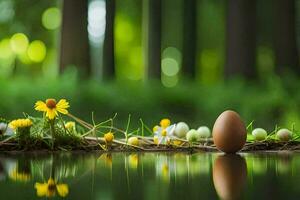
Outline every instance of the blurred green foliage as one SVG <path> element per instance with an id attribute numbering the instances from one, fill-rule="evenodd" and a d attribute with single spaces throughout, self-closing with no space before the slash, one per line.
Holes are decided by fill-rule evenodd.
<path id="1" fill-rule="evenodd" d="M 51 77 L 56 76 L 58 72 L 59 37 L 62 17 L 61 8 L 62 10 L 62 1 L 36 1 L 30 2 L 23 0 L 2 0 L 0 3 L 0 24 L 2 28 L 0 35 L 0 71 L 1 76 L 10 76 L 16 74 L 23 74 L 33 76 L 40 76 L 41 74 Z M 206 0 L 201 0 L 197 2 L 197 57 L 196 61 L 197 75 L 197 79 L 204 84 L 213 84 L 223 79 L 223 68 L 225 57 L 225 37 L 226 1 Z M 144 79 L 143 54 L 143 29 L 142 12 L 143 8 L 142 1 L 136 0 L 116 0 L 116 7 L 115 30 L 115 39 L 116 79 L 123 80 L 139 81 Z M 180 76 L 181 72 L 183 24 L 183 12 L 182 7 L 184 2 L 181 0 L 163 0 L 162 5 L 162 59 L 167 58 L 172 59 L 172 66 L 166 66 L 180 69 L 174 71 L 175 75 L 164 74 L 163 69 L 162 84 L 168 87 L 174 87 L 182 77 Z M 260 74 L 265 76 L 273 71 L 274 65 L 274 57 L 273 53 L 271 32 L 273 24 L 272 17 L 272 7 L 264 1 L 259 1 L 257 6 L 258 24 L 258 32 L 257 67 Z M 96 78 L 101 79 L 98 73 L 101 64 L 101 58 L 95 55 L 102 54 L 99 51 L 100 46 L 104 44 L 99 40 L 98 47 L 92 47 L 92 57 L 95 56 L 99 61 L 93 62 L 93 66 Z M 97 23 L 104 23 L 101 18 L 105 13 L 92 13 Z M 105 0 L 89 0 L 90 5 L 89 9 L 93 9 L 93 6 L 102 6 L 105 4 L 91 4 L 96 1 L 103 2 Z M 167 52 L 170 48 L 178 52 L 175 57 Z M 16 34 L 24 39 L 14 40 Z M 30 10 L 35 11 L 24 14 L 24 10 Z M 96 41 L 90 40 L 91 44 Z M 103 8 L 98 11 L 103 12 Z"/>
<path id="2" fill-rule="evenodd" d="M 217 116 L 223 111 L 227 109 L 233 109 L 239 112 L 247 124 L 254 120 L 254 127 L 260 126 L 265 128 L 271 132 L 276 124 L 290 128 L 294 122 L 297 129 L 300 129 L 300 123 L 299 108 L 300 96 L 297 91 L 299 90 L 299 81 L 290 76 L 288 80 L 283 80 L 276 76 L 273 76 L 260 83 L 251 83 L 236 79 L 231 81 L 225 82 L 212 86 L 206 86 L 196 85 L 191 82 L 182 83 L 172 88 L 163 88 L 159 82 L 151 82 L 151 84 L 135 84 L 135 82 L 127 82 L 119 81 L 108 83 L 100 83 L 94 80 L 83 82 L 76 78 L 76 73 L 69 72 L 65 74 L 58 79 L 48 79 L 42 78 L 30 79 L 23 77 L 16 77 L 12 79 L 0 79 L 1 91 L 1 95 L 0 108 L 2 117 L 13 118 L 21 117 L 23 112 L 37 116 L 41 115 L 33 110 L 34 103 L 38 100 L 44 100 L 47 98 L 65 98 L 69 100 L 71 105 L 70 112 L 83 119 L 91 121 L 91 113 L 95 111 L 95 116 L 97 120 L 104 120 L 118 113 L 116 123 L 118 126 L 125 127 L 128 114 L 132 114 L 132 128 L 136 128 L 139 124 L 139 118 L 143 119 L 145 123 L 151 127 L 159 122 L 161 118 L 168 117 L 174 122 L 183 121 L 187 122 L 190 126 L 196 128 L 201 125 L 205 125 L 212 126 Z"/>
<path id="3" fill-rule="evenodd" d="M 226 109 L 234 109 L 241 113 L 242 117 L 248 122 L 255 120 L 255 125 L 272 129 L 275 124 L 290 126 L 294 121 L 298 127 L 300 123 L 298 102 L 300 98 L 297 92 L 299 88 L 299 80 L 292 76 L 282 79 L 273 75 L 274 67 L 274 52 L 272 48 L 272 34 L 271 29 L 273 25 L 270 1 L 258 1 L 257 5 L 258 27 L 258 43 L 256 63 L 262 82 L 249 83 L 239 79 L 223 82 L 223 69 L 225 54 L 225 13 L 226 1 L 208 0 L 197 0 L 198 13 L 197 18 L 197 75 L 197 83 L 182 79 L 181 74 L 183 21 L 182 0 L 164 0 L 162 6 L 162 62 L 166 64 L 163 71 L 173 76 L 162 76 L 162 82 L 165 87 L 158 81 L 144 84 L 144 72 L 142 52 L 143 47 L 142 28 L 142 1 L 136 0 L 117 0 L 116 7 L 115 32 L 116 74 L 116 82 L 103 83 L 98 76 L 93 80 L 82 81 L 77 79 L 75 73 L 67 73 L 57 78 L 58 71 L 59 35 L 61 23 L 61 1 L 15 0 L 0 0 L 0 84 L 1 88 L 0 115 L 9 118 L 19 117 L 24 112 L 32 114 L 34 101 L 51 97 L 60 98 L 67 98 L 72 103 L 71 111 L 75 114 L 86 119 L 90 119 L 91 111 L 95 111 L 96 117 L 100 120 L 105 119 L 117 112 L 120 125 L 126 121 L 129 113 L 133 114 L 133 119 L 137 122 L 140 117 L 151 126 L 157 123 L 161 117 L 169 117 L 174 121 L 186 121 L 192 126 L 199 126 L 205 124 L 211 126 L 219 113 Z M 93 68 L 100 68 L 96 64 Z"/>

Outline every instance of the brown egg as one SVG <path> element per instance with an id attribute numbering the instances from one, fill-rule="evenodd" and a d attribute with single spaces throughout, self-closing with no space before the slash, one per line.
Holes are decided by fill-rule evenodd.
<path id="1" fill-rule="evenodd" d="M 242 149 L 246 141 L 247 134 L 245 126 L 240 117 L 236 112 L 228 110 L 229 111 L 224 111 L 217 119 L 215 122 L 212 133 L 213 135 L 213 139 L 214 143 L 218 149 L 226 153 L 234 153 Z"/>
<path id="2" fill-rule="evenodd" d="M 217 193 L 221 199 L 225 200 L 229 200 L 240 199 L 243 190 L 246 183 L 247 177 L 247 168 L 246 163 L 244 158 L 238 155 L 234 154 L 227 154 L 218 157 L 214 162 L 213 171 L 213 182 Z"/>

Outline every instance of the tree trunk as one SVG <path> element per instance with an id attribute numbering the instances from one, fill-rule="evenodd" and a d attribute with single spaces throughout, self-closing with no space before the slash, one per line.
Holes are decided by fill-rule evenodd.
<path id="1" fill-rule="evenodd" d="M 255 25 L 256 17 L 256 0 L 229 0 L 227 3 L 227 50 L 225 70 L 225 74 L 226 78 L 231 77 L 236 75 L 240 75 L 248 79 L 254 79 L 257 75 L 257 71 L 255 66 L 256 50 L 256 23 Z"/>
<path id="2" fill-rule="evenodd" d="M 113 79 L 115 75 L 115 70 L 114 51 L 114 28 L 115 8 L 115 0 L 106 0 L 106 17 L 105 36 L 104 42 L 103 57 L 103 78 L 106 79 Z"/>
<path id="3" fill-rule="evenodd" d="M 144 39 L 145 43 L 144 47 L 145 49 L 144 53 L 145 57 L 145 64 L 147 77 L 156 79 L 160 79 L 161 77 L 161 0 L 143 0 L 143 13 L 144 33 L 145 37 Z"/>
<path id="4" fill-rule="evenodd" d="M 184 7 L 184 16 L 183 47 L 183 48 L 182 71 L 185 76 L 189 78 L 193 78 L 194 79 L 196 75 L 196 46 L 197 42 L 196 39 L 197 33 L 196 29 L 197 25 L 196 21 L 197 15 L 197 11 L 196 0 L 188 0 L 184 2 L 183 1 Z"/>
<path id="5" fill-rule="evenodd" d="M 69 66 L 74 66 L 78 69 L 81 76 L 85 76 L 90 75 L 91 71 L 89 45 L 87 25 L 88 0 L 81 0 L 77 1 L 71 0 L 64 0 L 63 7 L 63 17 L 61 35 L 60 63 L 60 71 L 62 71 Z"/>
<path id="6" fill-rule="evenodd" d="M 299 61 L 297 49 L 295 19 L 296 12 L 295 7 L 295 0 L 275 0 L 275 11 L 274 15 L 276 24 L 275 25 L 275 30 L 274 45 L 275 49 L 276 69 L 277 72 L 282 73 L 288 71 L 295 72 L 299 74 L 300 70 L 299 69 Z"/>

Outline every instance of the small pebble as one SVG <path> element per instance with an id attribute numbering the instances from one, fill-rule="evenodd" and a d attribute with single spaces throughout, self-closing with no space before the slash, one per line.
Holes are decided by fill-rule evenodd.
<path id="1" fill-rule="evenodd" d="M 277 131 L 276 136 L 280 141 L 289 141 L 292 137 L 292 132 L 290 130 L 286 129 L 281 129 Z"/>
<path id="2" fill-rule="evenodd" d="M 267 134 L 266 130 L 265 130 L 262 128 L 257 128 L 252 131 L 252 135 L 254 136 L 255 140 L 260 141 L 265 140 L 267 136 Z"/>
<path id="3" fill-rule="evenodd" d="M 175 130 L 175 132 L 174 132 L 177 137 L 182 138 L 186 137 L 186 135 L 189 130 L 189 126 L 184 122 L 181 122 L 177 123 Z"/>
<path id="4" fill-rule="evenodd" d="M 128 140 L 128 144 L 132 145 L 137 146 L 139 145 L 139 141 L 137 137 L 130 137 Z"/>
<path id="5" fill-rule="evenodd" d="M 187 132 L 186 137 L 186 139 L 190 142 L 195 142 L 200 141 L 201 138 L 199 132 L 197 130 L 193 129 L 191 129 L 191 130 Z"/>
<path id="6" fill-rule="evenodd" d="M 197 130 L 199 133 L 201 138 L 209 138 L 211 136 L 211 132 L 209 128 L 205 126 L 202 126 L 197 129 Z"/>

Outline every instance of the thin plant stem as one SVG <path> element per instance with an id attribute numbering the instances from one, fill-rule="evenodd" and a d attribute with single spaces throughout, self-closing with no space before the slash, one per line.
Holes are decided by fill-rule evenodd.
<path id="1" fill-rule="evenodd" d="M 55 123 L 55 119 L 51 119 L 53 120 L 49 120 L 50 130 L 51 135 L 52 139 L 52 146 L 51 147 L 53 151 L 54 148 L 55 134 L 55 126 L 54 128 Z"/>

